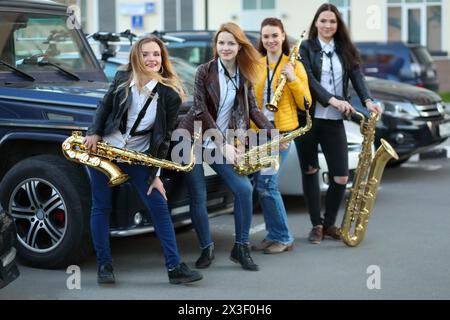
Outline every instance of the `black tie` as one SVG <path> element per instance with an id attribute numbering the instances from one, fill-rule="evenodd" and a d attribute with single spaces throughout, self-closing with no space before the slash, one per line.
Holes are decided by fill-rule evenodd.
<path id="1" fill-rule="evenodd" d="M 329 58 L 330 62 L 330 70 L 331 74 L 330 85 L 333 84 L 334 89 L 334 93 L 336 96 L 336 90 L 334 74 L 333 64 L 332 59 L 334 52 L 335 51 L 331 51 L 329 52 L 325 52 L 326 56 Z"/>

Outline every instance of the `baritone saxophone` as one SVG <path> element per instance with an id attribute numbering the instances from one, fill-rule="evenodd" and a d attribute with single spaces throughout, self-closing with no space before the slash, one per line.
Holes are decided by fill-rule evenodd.
<path id="1" fill-rule="evenodd" d="M 398 159 L 398 155 L 391 145 L 383 139 L 381 139 L 381 145 L 376 152 L 372 160 L 372 146 L 374 141 L 376 125 L 378 117 L 375 113 L 370 113 L 367 125 L 365 122 L 365 117 L 360 113 L 356 113 L 361 119 L 360 126 L 360 130 L 363 137 L 362 149 L 359 155 L 359 159 L 354 178 L 350 196 L 346 206 L 345 213 L 341 225 L 338 231 L 344 243 L 349 246 L 353 247 L 358 245 L 363 241 L 367 228 L 368 223 L 374 204 L 377 192 L 385 166 L 391 158 Z"/>

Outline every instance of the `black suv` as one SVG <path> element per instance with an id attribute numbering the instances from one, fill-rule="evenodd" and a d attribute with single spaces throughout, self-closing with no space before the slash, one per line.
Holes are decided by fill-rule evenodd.
<path id="1" fill-rule="evenodd" d="M 66 160 L 61 153 L 61 143 L 75 130 L 85 131 L 91 123 L 98 102 L 104 95 L 109 85 L 102 69 L 81 30 L 76 28 L 66 6 L 43 0 L 13 1 L 0 0 L 0 155 L 0 201 L 4 208 L 14 218 L 17 231 L 17 249 L 19 258 L 26 264 L 37 267 L 56 268 L 78 263 L 91 251 L 89 225 L 91 197 L 89 176 L 85 167 Z M 129 184 L 124 184 L 115 189 L 111 229 L 112 236 L 124 236 L 145 233 L 153 230 L 143 205 Z M 189 223 L 189 201 L 182 174 L 165 171 L 163 177 L 175 226 Z M 232 196 L 217 175 L 210 174 L 207 179 L 209 213 L 232 212 Z"/>
<path id="2" fill-rule="evenodd" d="M 399 42 L 390 42 L 386 43 L 378 42 L 357 42 L 356 45 L 360 52 L 363 63 L 363 70 L 366 75 L 384 79 L 398 81 L 429 89 L 438 92 L 439 86 L 436 68 L 430 55 L 426 47 L 420 45 L 406 44 Z"/>

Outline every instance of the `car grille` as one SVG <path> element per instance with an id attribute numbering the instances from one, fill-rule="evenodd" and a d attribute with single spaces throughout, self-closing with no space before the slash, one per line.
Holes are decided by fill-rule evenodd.
<path id="1" fill-rule="evenodd" d="M 433 119 L 438 118 L 442 118 L 442 114 L 439 110 L 438 107 L 438 103 L 433 103 L 435 104 L 425 105 L 416 105 L 417 108 L 420 114 L 421 118 L 424 118 L 429 119 L 427 118 Z"/>

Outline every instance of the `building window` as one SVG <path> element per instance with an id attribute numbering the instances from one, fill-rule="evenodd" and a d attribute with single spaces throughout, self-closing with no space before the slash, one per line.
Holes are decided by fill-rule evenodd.
<path id="1" fill-rule="evenodd" d="M 329 0 L 328 2 L 336 6 L 340 12 L 344 21 L 350 31 L 350 4 L 351 6 L 350 0 Z"/>
<path id="2" fill-rule="evenodd" d="M 183 29 L 188 30 L 193 29 L 193 0 L 164 0 L 164 30 L 179 30 Z"/>
<path id="3" fill-rule="evenodd" d="M 243 10 L 271 10 L 275 9 L 275 0 L 243 0 L 242 2 L 242 6 Z"/>
<path id="4" fill-rule="evenodd" d="M 388 8 L 388 40 L 391 41 L 401 41 L 402 39 L 402 19 L 401 8 L 397 7 L 391 7 L 393 8 Z"/>
<path id="5" fill-rule="evenodd" d="M 442 50 L 442 0 L 388 0 L 388 33 L 387 37 L 389 41 L 403 41 L 409 43 L 426 45 L 431 52 L 438 52 Z"/>

